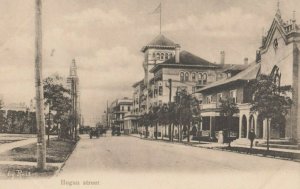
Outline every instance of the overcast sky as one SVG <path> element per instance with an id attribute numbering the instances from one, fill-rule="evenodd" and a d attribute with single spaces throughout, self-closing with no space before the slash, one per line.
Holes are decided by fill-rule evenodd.
<path id="1" fill-rule="evenodd" d="M 92 118 L 100 117 L 105 109 L 106 101 L 112 102 L 116 98 L 125 96 L 132 97 L 132 84 L 144 77 L 142 66 L 143 55 L 140 51 L 141 48 L 159 34 L 159 15 L 149 15 L 162 1 L 162 33 L 167 37 L 180 44 L 183 49 L 208 60 L 212 62 L 220 62 L 219 52 L 224 49 L 226 53 L 226 63 L 242 63 L 244 58 L 248 57 L 250 62 L 254 60 L 256 49 L 259 47 L 263 30 L 268 31 L 277 8 L 277 0 L 150 0 L 43 0 L 43 51 L 44 77 L 50 74 L 57 73 L 67 77 L 69 70 L 69 65 L 74 57 L 79 67 L 78 73 L 80 78 L 82 112 L 87 122 L 96 121 Z M 0 60 L 1 64 L 0 75 L 0 94 L 3 94 L 6 103 L 17 102 L 29 102 L 34 96 L 34 0 L 0 0 Z M 292 12 L 298 7 L 296 18 L 300 21 L 300 0 L 285 0 L 280 3 L 282 15 L 285 20 L 292 18 Z M 52 49 L 55 49 L 53 56 L 50 56 Z"/>

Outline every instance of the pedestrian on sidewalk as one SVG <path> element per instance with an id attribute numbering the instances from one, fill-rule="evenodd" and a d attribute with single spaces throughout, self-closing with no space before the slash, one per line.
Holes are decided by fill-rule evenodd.
<path id="1" fill-rule="evenodd" d="M 253 152 L 252 151 L 253 145 L 254 140 L 256 137 L 254 130 L 255 129 L 251 129 L 249 132 L 248 139 L 249 137 L 250 143 L 250 148 L 249 153 Z"/>

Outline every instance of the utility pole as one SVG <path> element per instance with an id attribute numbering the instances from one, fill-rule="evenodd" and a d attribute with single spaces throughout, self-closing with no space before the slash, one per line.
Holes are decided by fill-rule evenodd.
<path id="1" fill-rule="evenodd" d="M 172 79 L 168 79 L 168 83 L 169 93 L 169 111 L 171 111 L 170 107 L 172 98 Z M 172 123 L 170 123 L 169 126 L 169 140 L 172 141 L 173 141 L 173 138 L 172 133 L 173 135 L 172 128 Z"/>
<path id="2" fill-rule="evenodd" d="M 106 115 L 106 120 L 107 130 L 109 128 L 108 117 L 108 102 L 107 100 L 107 104 Z"/>
<path id="3" fill-rule="evenodd" d="M 48 123 L 47 133 L 48 131 L 47 136 L 48 134 L 47 145 L 49 148 L 50 144 L 50 133 L 51 119 L 51 111 L 50 107 L 52 103 L 51 102 L 50 100 L 49 102 L 49 106 L 48 104 L 49 108 Z"/>
<path id="4" fill-rule="evenodd" d="M 44 107 L 43 101 L 44 101 L 42 77 L 42 4 L 41 0 L 35 0 L 35 33 L 36 31 L 35 38 L 35 77 L 36 99 L 36 110 L 37 132 L 37 168 L 40 170 L 45 170 L 46 166 L 46 153 L 45 130 Z"/>
<path id="5" fill-rule="evenodd" d="M 75 129 L 75 134 L 74 139 L 76 142 L 77 138 L 77 133 L 78 117 L 77 102 L 77 81 L 75 77 L 74 79 L 74 106 L 75 104 L 74 108 L 75 118 L 74 122 L 76 123 L 74 123 Z"/>

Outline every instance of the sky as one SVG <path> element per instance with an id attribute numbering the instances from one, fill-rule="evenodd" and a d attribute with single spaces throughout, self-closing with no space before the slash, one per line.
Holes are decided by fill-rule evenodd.
<path id="1" fill-rule="evenodd" d="M 77 63 L 80 82 L 81 103 L 82 113 L 87 124 L 91 125 L 98 121 L 106 108 L 106 101 L 110 103 L 117 98 L 132 97 L 132 84 L 144 78 L 144 72 L 142 67 L 143 55 L 140 49 L 159 34 L 159 14 L 150 14 L 162 2 L 162 34 L 181 45 L 181 49 L 188 51 L 209 61 L 219 63 L 220 59 L 220 51 L 224 50 L 226 54 L 225 63 L 242 64 L 244 58 L 248 57 L 250 61 L 254 61 L 256 50 L 260 45 L 262 35 L 268 31 L 277 9 L 277 0 L 147 0 L 43 0 L 43 77 L 56 73 L 66 77 L 69 73 L 69 67 L 74 57 Z M 34 80 L 34 0 L 0 0 L 0 93 L 4 98 L 5 104 L 23 102 L 28 104 L 35 95 Z M 294 9 L 296 12 L 296 19 L 300 20 L 300 0 L 281 0 L 280 9 L 284 20 L 291 20 Z"/>

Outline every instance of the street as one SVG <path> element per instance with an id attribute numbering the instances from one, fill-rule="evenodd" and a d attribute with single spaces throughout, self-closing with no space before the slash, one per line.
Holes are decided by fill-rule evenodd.
<path id="1" fill-rule="evenodd" d="M 60 175 L 63 178 L 75 174 L 96 172 L 102 174 L 101 179 L 112 173 L 119 173 L 113 175 L 135 175 L 143 173 L 143 178 L 153 178 L 144 175 L 148 174 L 152 175 L 160 175 L 159 178 L 171 179 L 166 175 L 173 175 L 172 180 L 179 184 L 181 180 L 174 180 L 178 174 L 187 177 L 191 179 L 197 176 L 202 182 L 209 181 L 213 178 L 226 179 L 230 184 L 230 177 L 244 179 L 242 183 L 235 181 L 234 185 L 239 184 L 244 185 L 249 182 L 256 188 L 266 188 L 279 186 L 276 183 L 291 189 L 297 182 L 299 185 L 300 175 L 300 163 L 289 161 L 228 152 L 198 148 L 189 146 L 153 141 L 143 140 L 138 138 L 125 136 L 115 137 L 108 136 L 97 139 L 89 139 L 87 135 L 83 135 L 75 150 L 67 162 Z"/>

